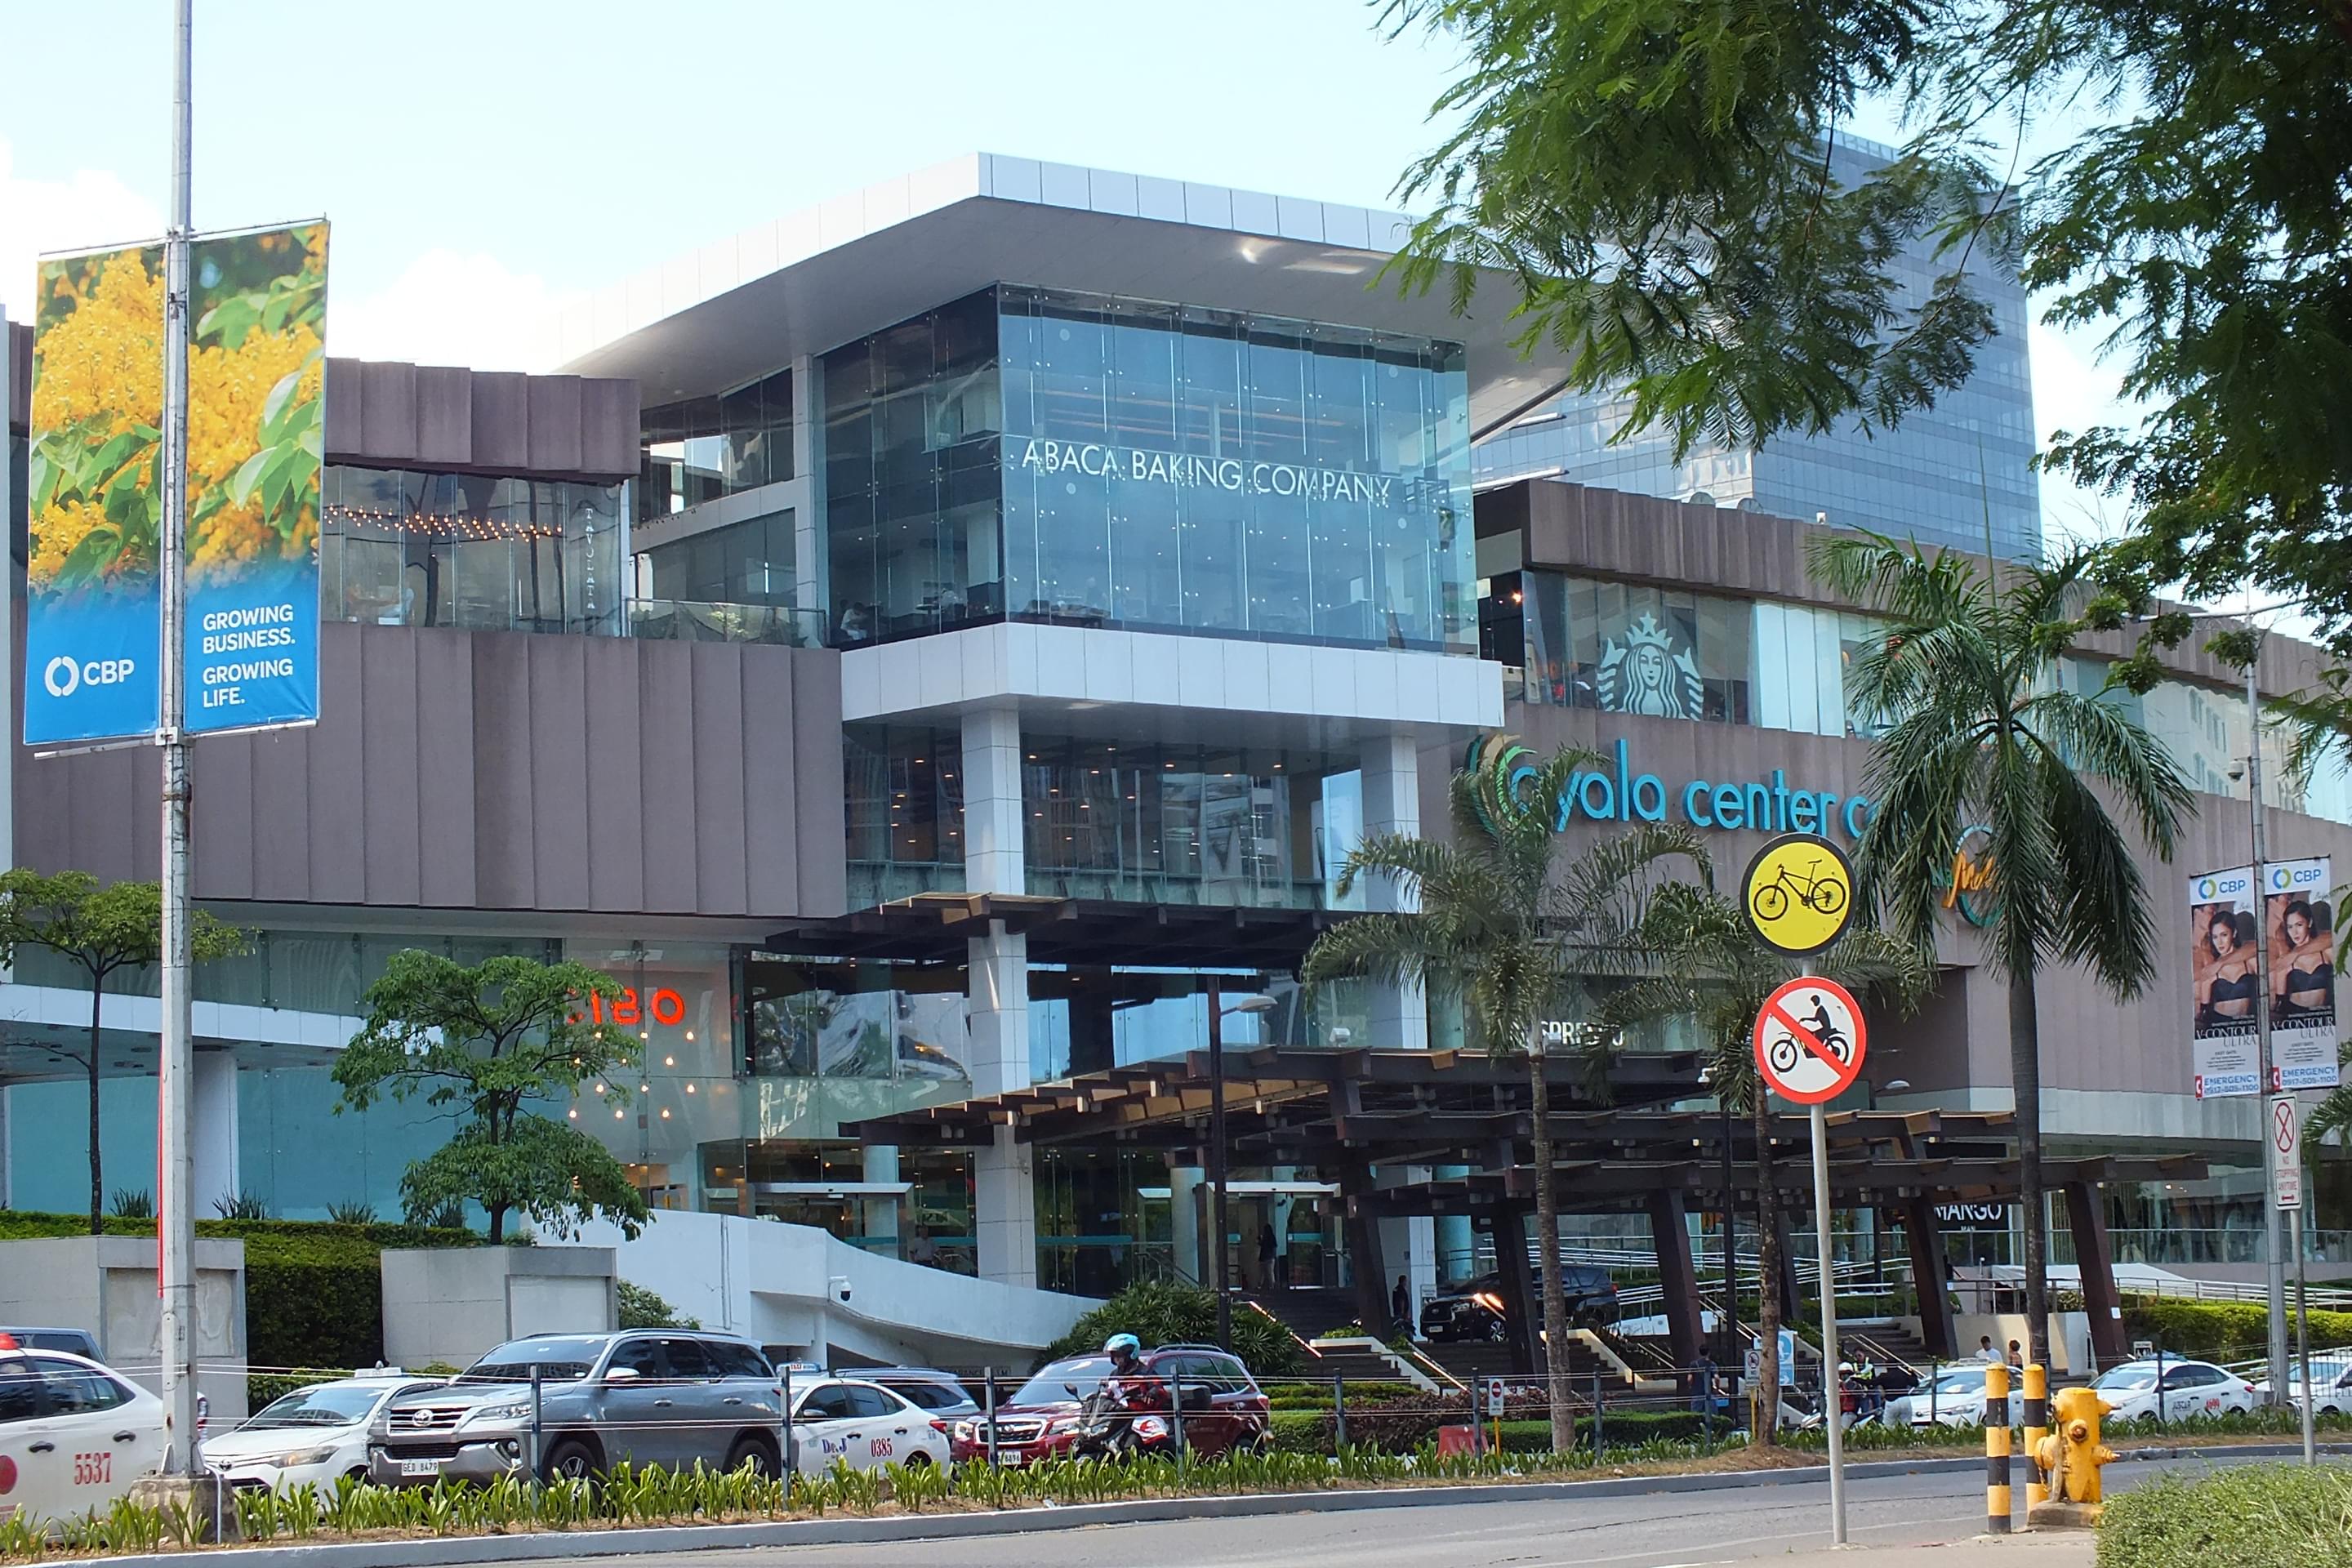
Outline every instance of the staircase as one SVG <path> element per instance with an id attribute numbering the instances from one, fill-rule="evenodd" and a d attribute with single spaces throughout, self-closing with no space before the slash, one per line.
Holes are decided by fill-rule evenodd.
<path id="1" fill-rule="evenodd" d="M 1840 1325 L 1841 1358 L 1858 1365 L 1866 1361 L 1884 1366 L 1896 1365 L 1923 1377 L 1935 1361 L 1925 1343 L 1900 1320 L 1874 1320 Z"/>

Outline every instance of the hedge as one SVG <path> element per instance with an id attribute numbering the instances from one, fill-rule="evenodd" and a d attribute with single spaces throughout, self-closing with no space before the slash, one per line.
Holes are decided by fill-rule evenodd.
<path id="1" fill-rule="evenodd" d="M 2352 1471 L 2338 1466 L 2263 1465 L 2236 1468 L 2190 1480 L 2168 1475 L 2107 1500 L 2099 1535 L 2098 1568 L 2203 1568 L 2221 1564 L 2262 1564 L 2263 1568 L 2334 1568 L 2345 1562 L 2352 1537 Z"/>
<path id="2" fill-rule="evenodd" d="M 2268 1342 L 2266 1306 L 2259 1302 L 2222 1302 L 2145 1295 L 2123 1297 L 2126 1328 L 2131 1337 L 2152 1341 L 2168 1354 L 2226 1362 L 2260 1353 Z M 2315 1346 L 2352 1343 L 2352 1311 L 2313 1310 L 2310 1313 L 2310 1340 Z"/>

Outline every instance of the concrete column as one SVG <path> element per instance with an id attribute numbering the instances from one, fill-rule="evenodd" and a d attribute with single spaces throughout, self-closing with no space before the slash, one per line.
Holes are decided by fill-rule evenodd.
<path id="1" fill-rule="evenodd" d="M 199 1050 L 194 1053 L 192 1099 L 194 1196 L 200 1212 L 209 1210 L 216 1199 L 243 1192 L 239 1158 L 237 1079 L 235 1058 L 230 1050 Z"/>
<path id="2" fill-rule="evenodd" d="M 1380 1220 L 1365 1212 L 1360 1198 L 1373 1189 L 1370 1168 L 1360 1163 L 1344 1166 L 1339 1176 L 1352 1287 L 1360 1322 L 1377 1335 L 1389 1321 L 1391 1283 Z"/>
<path id="3" fill-rule="evenodd" d="M 1015 1141 L 1012 1128 L 997 1127 L 992 1145 L 976 1149 L 974 1158 L 976 1226 L 979 1273 L 982 1278 L 1014 1286 L 1035 1287 L 1037 1278 L 1033 1145 Z"/>
<path id="4" fill-rule="evenodd" d="M 965 884 L 970 892 L 1025 893 L 1025 826 L 1023 810 L 1021 732 L 1018 713 L 1011 709 L 985 709 L 966 712 L 961 722 L 964 798 Z"/>
<path id="5" fill-rule="evenodd" d="M 824 543 L 825 488 L 823 464 L 824 393 L 821 362 L 814 356 L 800 356 L 793 362 L 793 417 L 791 434 L 794 476 L 803 480 L 803 499 L 794 510 L 794 563 L 797 604 L 802 610 L 814 613 L 807 618 L 830 630 L 829 578 Z"/>
<path id="6" fill-rule="evenodd" d="M 1407 732 L 1391 731 L 1365 742 L 1360 752 L 1364 836 L 1392 834 L 1417 837 L 1421 830 L 1417 744 Z M 1371 1047 L 1423 1049 L 1430 1044 L 1425 1001 L 1420 986 L 1370 986 L 1366 994 Z M 1411 910 L 1418 908 L 1417 897 L 1383 876 L 1364 883 L 1367 906 L 1374 910 Z"/>
<path id="7" fill-rule="evenodd" d="M 1171 1239 L 1173 1271 L 1178 1279 L 1198 1286 L 1205 1281 L 1201 1247 L 1202 1232 L 1198 1194 L 1205 1181 L 1205 1172 L 1199 1166 L 1177 1166 L 1170 1170 Z"/>
<path id="8" fill-rule="evenodd" d="M 1922 1342 L 1931 1353 L 1942 1359 L 1956 1359 L 1959 1352 L 1949 1297 L 1949 1281 L 1947 1257 L 1932 1198 L 1923 1194 L 1905 1199 L 1904 1220 L 1920 1317 Z"/>
<path id="9" fill-rule="evenodd" d="M 863 1200 L 866 1220 L 865 1228 L 872 1249 L 881 1256 L 903 1258 L 900 1198 L 877 1194 Z M 891 1145 L 870 1145 L 864 1150 L 863 1181 L 869 1183 L 894 1183 L 899 1180 L 898 1148 Z"/>
<path id="10" fill-rule="evenodd" d="M 968 1005 L 971 1071 L 975 1096 L 989 1096 L 1027 1087 L 1031 1079 L 1025 934 L 1007 931 L 1003 921 L 992 921 L 988 934 L 967 940 Z"/>
<path id="11" fill-rule="evenodd" d="M 2066 1182 L 2063 1189 L 2080 1269 L 2081 1281 L 2095 1359 L 2102 1369 L 2120 1363 L 2126 1356 L 2125 1331 L 2100 1188 L 2089 1181 Z M 2078 1373 L 2088 1369 L 2070 1369 Z"/>
<path id="12" fill-rule="evenodd" d="M 1542 1305 L 1530 1255 L 1531 1209 L 1519 1203 L 1498 1209 L 1494 1221 L 1495 1253 L 1511 1338 L 1515 1372 L 1534 1373 L 1547 1367 L 1541 1338 Z"/>

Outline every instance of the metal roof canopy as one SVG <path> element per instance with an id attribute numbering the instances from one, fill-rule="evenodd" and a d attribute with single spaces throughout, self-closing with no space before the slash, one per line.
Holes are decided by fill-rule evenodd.
<path id="1" fill-rule="evenodd" d="M 1351 915 L 1331 910 L 1218 906 L 1144 906 L 1121 902 L 1010 894 L 931 892 L 841 916 L 790 921 L 767 939 L 762 950 L 780 955 L 963 963 L 968 939 L 987 934 L 992 922 L 1002 921 L 1008 932 L 1026 934 L 1031 964 L 1192 968 L 1255 973 L 1296 970 L 1318 934 Z"/>
<path id="2" fill-rule="evenodd" d="M 727 391 L 1001 281 L 1243 311 L 1463 343 L 1468 358 L 1473 429 L 1511 414 L 1562 381 L 1566 358 L 1548 344 L 1524 361 L 1515 347 L 1517 289 L 1496 275 L 1457 317 L 1446 285 L 1410 297 L 1377 276 L 1411 226 L 1404 215 L 978 153 L 871 186 L 702 247 L 610 288 L 560 318 L 554 351 L 568 373 L 635 378 L 646 407 Z"/>

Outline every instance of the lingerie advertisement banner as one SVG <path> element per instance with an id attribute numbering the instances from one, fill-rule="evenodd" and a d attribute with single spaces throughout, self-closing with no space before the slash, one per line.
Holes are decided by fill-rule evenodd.
<path id="1" fill-rule="evenodd" d="M 2272 1019 L 2273 1090 L 2331 1089 L 2338 1085 L 2334 915 L 2330 858 L 2313 858 L 2265 864 L 2258 897 L 2252 868 L 2243 866 L 2189 879 L 2194 1092 L 2201 1099 L 2262 1093 L 2256 997 L 2267 994 Z M 2267 964 L 2262 959 L 2263 937 L 2267 936 Z"/>

